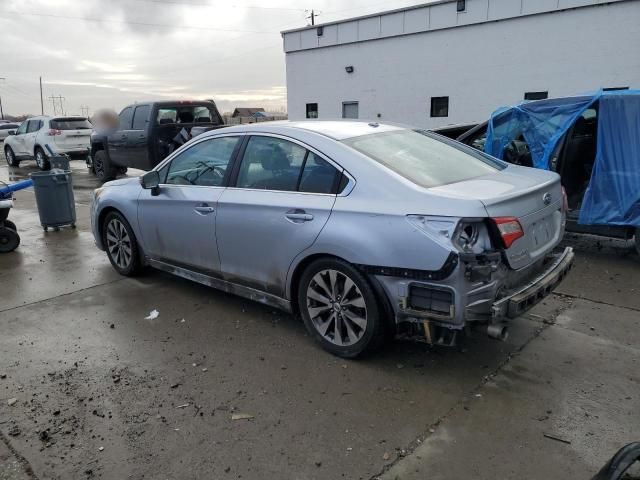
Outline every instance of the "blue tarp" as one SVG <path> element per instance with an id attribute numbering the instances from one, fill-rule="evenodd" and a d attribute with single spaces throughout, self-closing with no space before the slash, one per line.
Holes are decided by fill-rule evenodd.
<path id="1" fill-rule="evenodd" d="M 529 147 L 534 167 L 548 170 L 551 156 L 565 134 L 583 112 L 598 101 L 598 132 L 596 157 L 591 179 L 583 200 L 579 220 L 580 224 L 599 224 L 640 226 L 640 90 L 618 91 L 599 91 L 592 94 L 532 102 L 525 102 L 512 107 L 502 108 L 493 113 L 488 124 L 485 152 L 502 159 L 505 147 L 522 134 Z"/>

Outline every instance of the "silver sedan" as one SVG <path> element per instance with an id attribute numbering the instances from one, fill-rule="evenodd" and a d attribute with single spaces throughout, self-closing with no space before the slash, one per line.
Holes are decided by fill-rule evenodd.
<path id="1" fill-rule="evenodd" d="M 548 294 L 564 277 L 573 262 L 572 249 L 557 250 L 564 231 L 566 199 L 556 173 L 510 165 L 436 134 L 378 123 L 309 121 L 265 123 L 226 128 L 206 133 L 189 142 L 144 176 L 111 181 L 95 191 L 92 206 L 92 227 L 97 246 L 106 251 L 114 268 L 123 275 L 136 275 L 147 265 L 288 311 L 299 313 L 312 336 L 327 350 L 339 356 L 353 357 L 378 346 L 391 335 L 420 338 L 430 343 L 453 345 L 469 325 L 484 325 L 489 336 L 506 338 L 508 322 Z"/>

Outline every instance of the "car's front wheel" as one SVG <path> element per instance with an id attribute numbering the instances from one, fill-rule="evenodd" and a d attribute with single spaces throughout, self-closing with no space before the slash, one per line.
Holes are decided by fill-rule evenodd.
<path id="1" fill-rule="evenodd" d="M 133 276 L 139 273 L 142 267 L 140 259 L 139 248 L 133 230 L 125 218 L 119 213 L 114 211 L 107 214 L 102 225 L 103 244 L 107 252 L 108 257 L 112 265 L 121 275 L 128 276 Z"/>
<path id="2" fill-rule="evenodd" d="M 40 170 L 45 171 L 50 170 L 50 163 L 41 147 L 37 147 L 35 150 L 35 160 L 37 165 Z"/>
<path id="3" fill-rule="evenodd" d="M 339 259 L 325 258 L 314 261 L 308 266 L 302 275 L 298 287 L 298 306 L 306 327 L 311 334 L 327 351 L 344 358 L 354 358 L 368 350 L 372 350 L 383 344 L 385 336 L 384 321 L 384 310 L 376 298 L 375 292 L 367 278 L 350 264 Z"/>
<path id="4" fill-rule="evenodd" d="M 8 165 L 12 167 L 19 167 L 19 163 L 20 163 L 16 158 L 15 154 L 10 146 L 6 146 L 5 149 L 5 157 Z"/>

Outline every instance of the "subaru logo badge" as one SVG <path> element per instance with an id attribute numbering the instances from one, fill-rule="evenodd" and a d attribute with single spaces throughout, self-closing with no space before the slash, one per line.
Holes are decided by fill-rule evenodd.
<path id="1" fill-rule="evenodd" d="M 543 201 L 544 205 L 548 205 L 551 204 L 552 198 L 551 194 L 547 192 L 543 196 Z"/>

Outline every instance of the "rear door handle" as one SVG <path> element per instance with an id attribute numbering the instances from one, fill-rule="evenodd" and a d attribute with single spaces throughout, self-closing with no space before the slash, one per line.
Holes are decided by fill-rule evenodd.
<path id="1" fill-rule="evenodd" d="M 215 208 L 208 205 L 208 204 L 204 203 L 194 207 L 194 211 L 199 214 L 202 215 L 206 215 L 214 212 Z"/>
<path id="2" fill-rule="evenodd" d="M 314 218 L 312 214 L 307 214 L 304 210 L 296 209 L 297 210 L 290 211 L 285 214 L 285 217 L 289 220 L 295 223 L 300 223 L 310 221 Z"/>

